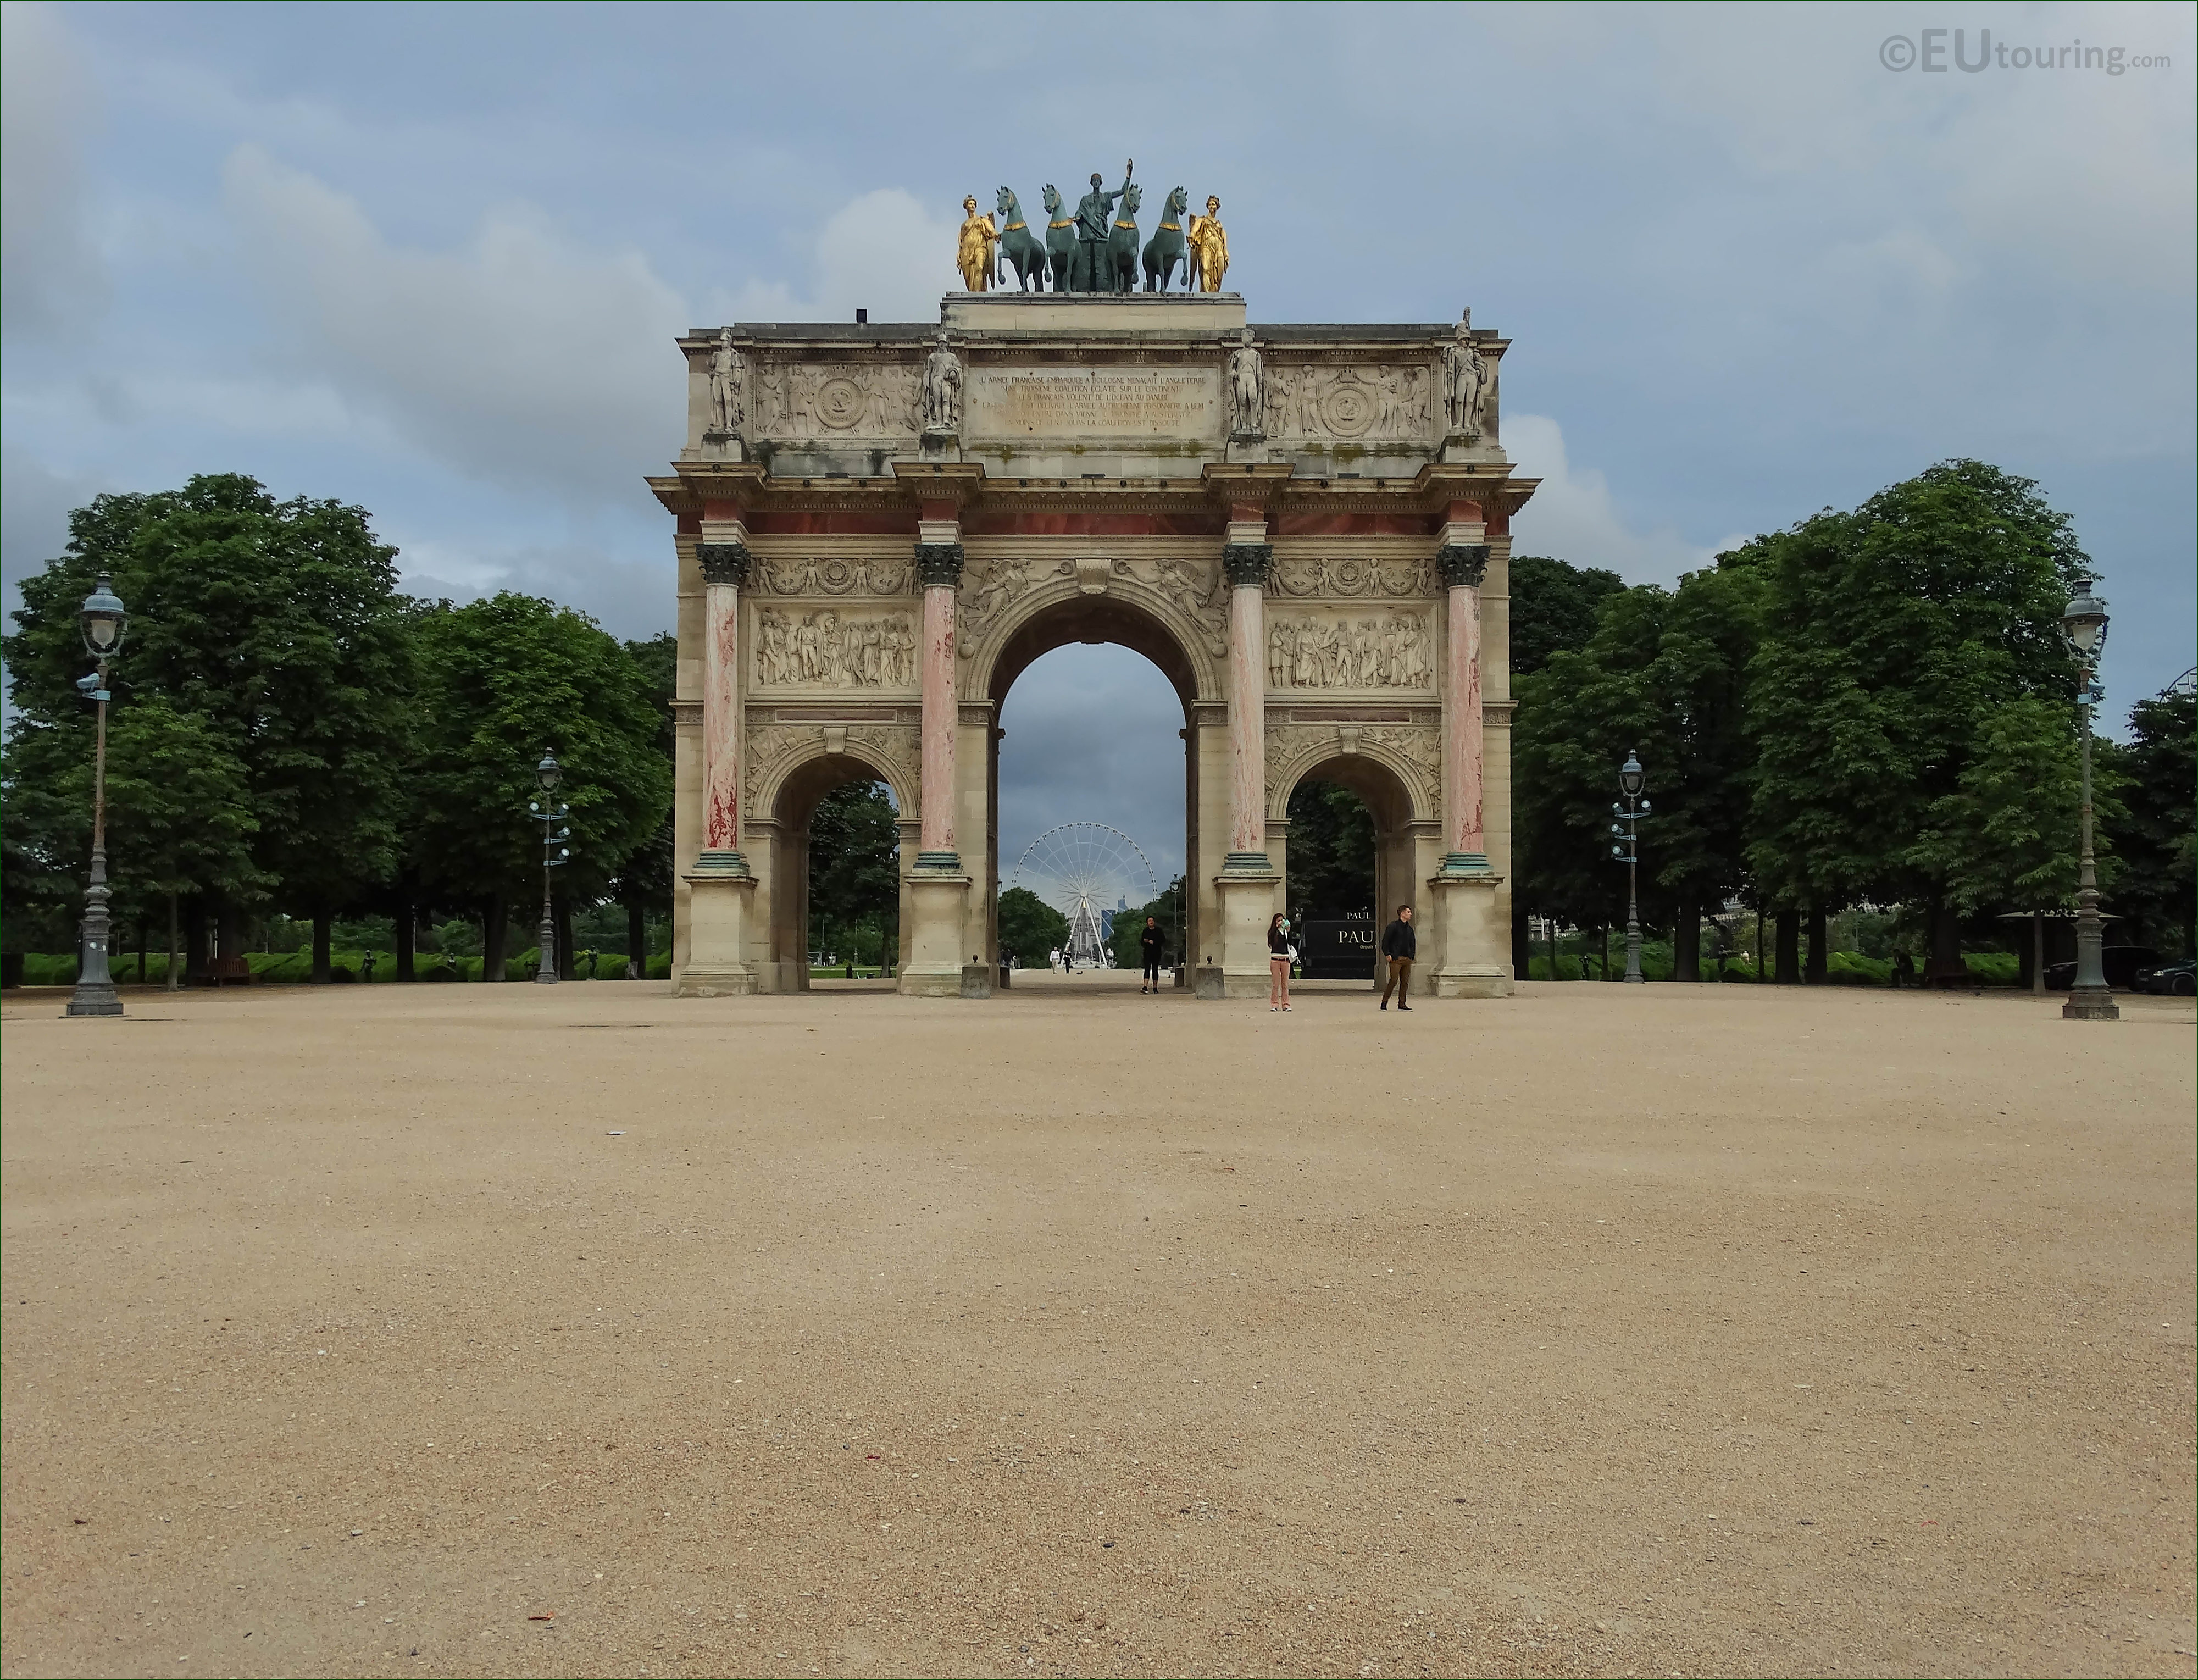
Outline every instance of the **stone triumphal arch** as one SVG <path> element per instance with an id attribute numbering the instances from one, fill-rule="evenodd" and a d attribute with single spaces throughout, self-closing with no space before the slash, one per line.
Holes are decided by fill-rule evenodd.
<path id="1" fill-rule="evenodd" d="M 687 996 L 805 988 L 807 820 L 821 794 L 848 779 L 885 781 L 901 811 L 901 989 L 922 995 L 987 996 L 997 956 L 998 714 L 1009 685 L 1036 658 L 1069 642 L 1118 642 L 1148 656 L 1184 705 L 1190 885 L 1186 946 L 1201 997 L 1265 993 L 1266 920 L 1284 904 L 1290 791 L 1312 776 L 1357 790 L 1375 817 L 1381 904 L 1415 903 L 1433 991 L 1445 997 L 1497 997 L 1509 991 L 1509 521 L 1535 486 L 1515 476 L 1500 444 L 1497 376 L 1507 341 L 1469 325 L 1248 325 L 1237 294 L 1091 295 L 1001 292 L 949 294 L 938 324 L 750 324 L 682 339 L 690 376 L 687 441 L 672 474 L 649 482 L 677 524 L 679 664 L 674 974 Z"/>

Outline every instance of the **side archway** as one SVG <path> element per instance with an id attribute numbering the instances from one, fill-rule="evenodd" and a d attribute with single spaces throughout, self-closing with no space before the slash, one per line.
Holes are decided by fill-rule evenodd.
<path id="1" fill-rule="evenodd" d="M 882 782 L 893 798 L 899 822 L 896 876 L 904 875 L 914 857 L 919 778 L 912 736 L 905 754 L 892 750 L 898 742 L 853 740 L 854 732 L 817 729 L 800 732 L 805 738 L 757 763 L 747 808 L 755 814 L 746 822 L 751 863 L 760 864 L 759 915 L 768 932 L 768 953 L 763 962 L 760 989 L 770 992 L 809 990 L 810 846 L 811 823 L 825 795 L 852 782 Z M 910 923 L 903 903 L 897 916 L 904 939 Z"/>
<path id="2" fill-rule="evenodd" d="M 1435 845 L 1439 826 L 1424 796 L 1414 762 L 1392 749 L 1368 751 L 1362 743 L 1349 751 L 1340 750 L 1333 730 L 1323 746 L 1302 751 L 1271 780 L 1270 851 L 1284 875 L 1283 900 L 1295 915 L 1305 909 L 1294 863 L 1293 797 L 1322 782 L 1344 788 L 1363 804 L 1371 825 L 1371 915 L 1376 927 L 1386 923 L 1399 904 L 1413 904 L 1416 918 L 1425 919 L 1422 877 L 1431 872 L 1425 854 Z"/>

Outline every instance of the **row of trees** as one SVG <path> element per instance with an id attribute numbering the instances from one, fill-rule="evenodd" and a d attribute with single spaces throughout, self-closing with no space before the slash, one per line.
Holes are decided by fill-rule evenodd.
<path id="1" fill-rule="evenodd" d="M 399 593 L 392 548 L 375 538 L 364 509 L 330 501 L 276 500 L 249 477 L 207 474 L 171 493 L 102 495 L 72 514 L 67 552 L 24 583 L 14 632 L 2 639 L 15 708 L 0 764 L 5 803 L 4 936 L 8 950 L 73 950 L 90 840 L 93 720 L 73 686 L 87 667 L 75 614 L 99 574 L 108 573 L 131 612 L 126 645 L 113 669 L 108 775 L 108 842 L 121 939 L 164 946 L 179 932 L 193 973 L 205 969 L 211 927 L 224 958 L 241 953 L 251 922 L 274 910 L 314 922 L 314 974 L 327 978 L 331 922 L 347 910 L 392 916 L 399 974 L 410 971 L 411 928 L 433 909 L 480 916 L 491 976 L 501 977 L 509 921 L 531 926 L 540 884 L 540 829 L 527 816 L 536 761 L 547 748 L 563 764 L 575 857 L 559 874 L 559 915 L 611 898 L 627 906 L 632 952 L 642 951 L 643 916 L 670 904 L 672 638 L 623 644 L 580 613 L 510 593 L 459 606 Z"/>
<path id="2" fill-rule="evenodd" d="M 1514 563 L 1515 910 L 1588 927 L 1624 921 L 1625 875 L 1610 861 L 1609 817 L 1617 761 L 1635 747 L 1649 770 L 1654 811 L 1642 839 L 1643 919 L 1672 928 L 1679 976 L 1695 976 L 1699 919 L 1736 896 L 1777 918 L 1782 967 L 1791 968 L 1802 924 L 1811 925 L 1811 967 L 1823 962 L 1824 918 L 1848 904 L 1904 905 L 1913 916 L 1933 961 L 1957 963 L 1963 926 L 1998 913 L 2072 907 L 2076 884 L 2079 788 L 2077 669 L 2057 625 L 2076 580 L 2092 571 L 2068 524 L 2027 482 L 1974 461 L 1939 464 L 1846 512 L 1830 510 L 1732 550 L 1669 590 L 1523 556 Z M 2123 922 L 2115 938 L 2188 950 L 2192 931 L 2193 696 L 2171 692 L 2133 708 L 2130 744 L 2098 743 L 2094 776 L 2103 882 Z"/>

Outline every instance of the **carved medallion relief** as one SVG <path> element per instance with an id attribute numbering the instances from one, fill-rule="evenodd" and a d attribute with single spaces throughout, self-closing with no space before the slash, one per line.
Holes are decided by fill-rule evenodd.
<path id="1" fill-rule="evenodd" d="M 1349 443 L 1377 440 L 1430 442 L 1436 428 L 1430 404 L 1433 392 L 1431 369 L 1424 364 L 1346 365 L 1339 367 L 1278 365 L 1268 368 L 1265 430 L 1270 438 L 1297 438 Z"/>
<path id="2" fill-rule="evenodd" d="M 914 366 L 885 365 L 864 367 L 815 366 L 773 360 L 754 367 L 747 381 L 753 396 L 752 428 L 765 437 L 788 439 L 860 436 L 913 437 L 918 430 L 921 370 Z"/>

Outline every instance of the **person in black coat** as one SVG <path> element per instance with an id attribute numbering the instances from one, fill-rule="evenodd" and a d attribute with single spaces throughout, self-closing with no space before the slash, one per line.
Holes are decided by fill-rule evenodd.
<path id="1" fill-rule="evenodd" d="M 1143 965 L 1141 993 L 1157 993 L 1160 990 L 1160 971 L 1165 939 L 1165 936 L 1154 917 L 1148 916 L 1144 927 L 1140 931 L 1139 942 Z"/>
<path id="2" fill-rule="evenodd" d="M 1410 972 L 1416 950 L 1415 933 L 1411 925 L 1412 910 L 1409 904 L 1398 905 L 1396 918 L 1385 931 L 1381 944 L 1381 953 L 1387 958 L 1387 975 L 1379 1008 L 1387 1010 L 1391 992 L 1396 993 L 1399 1012 L 1409 1011 L 1408 999 Z"/>

